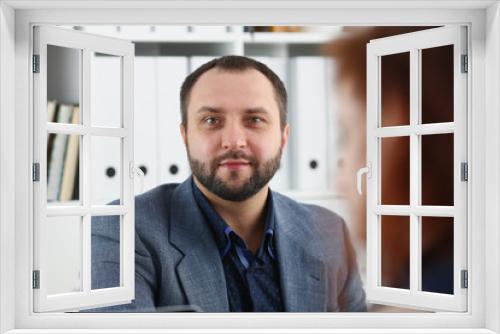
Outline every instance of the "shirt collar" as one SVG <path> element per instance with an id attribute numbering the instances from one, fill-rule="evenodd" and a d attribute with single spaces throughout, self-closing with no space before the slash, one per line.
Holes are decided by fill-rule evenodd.
<path id="1" fill-rule="evenodd" d="M 206 197 L 196 185 L 193 179 L 191 178 L 193 193 L 196 202 L 206 219 L 212 231 L 219 250 L 222 257 L 226 256 L 230 250 L 232 243 L 232 236 L 238 239 L 242 240 L 215 210 Z M 266 213 L 264 235 L 261 245 L 257 253 L 257 257 L 261 256 L 263 251 L 267 250 L 267 251 L 274 260 L 274 251 L 273 242 L 275 224 L 273 198 L 271 190 L 269 190 L 266 202 Z"/>

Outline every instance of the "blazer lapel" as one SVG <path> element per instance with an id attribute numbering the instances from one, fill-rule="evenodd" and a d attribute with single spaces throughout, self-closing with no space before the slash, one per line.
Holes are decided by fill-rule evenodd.
<path id="1" fill-rule="evenodd" d="M 326 287 L 327 285 L 326 269 L 322 261 L 309 250 L 309 248 L 314 249 L 314 238 L 316 237 L 310 227 L 311 226 L 310 217 L 302 212 L 296 212 L 292 209 L 283 207 L 276 195 L 274 198 L 276 227 L 276 240 L 277 254 L 280 270 L 280 279 L 282 291 L 285 311 L 290 312 L 319 312 L 326 311 L 327 305 Z"/>
<path id="2" fill-rule="evenodd" d="M 172 195 L 170 214 L 170 241 L 183 255 L 177 265 L 176 270 L 184 292 L 188 300 L 189 304 L 199 306 L 203 311 L 216 312 L 228 312 L 229 308 L 225 277 L 223 266 L 218 249 L 208 226 L 195 201 L 192 191 L 191 178 L 178 187 Z"/>

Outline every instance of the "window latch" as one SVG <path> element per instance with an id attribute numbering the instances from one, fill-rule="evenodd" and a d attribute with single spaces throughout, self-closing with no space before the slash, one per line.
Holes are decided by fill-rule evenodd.
<path id="1" fill-rule="evenodd" d="M 362 195 L 362 178 L 363 174 L 366 174 L 366 177 L 369 178 L 371 177 L 371 162 L 368 162 L 367 166 L 359 169 L 357 172 L 357 190 L 358 194 Z"/>
<path id="2" fill-rule="evenodd" d="M 138 176 L 139 182 L 139 188 L 141 194 L 143 191 L 144 184 L 144 180 L 145 174 L 141 168 L 136 168 L 133 161 L 132 160 L 129 164 L 129 175 L 131 179 L 134 179 L 135 176 Z"/>

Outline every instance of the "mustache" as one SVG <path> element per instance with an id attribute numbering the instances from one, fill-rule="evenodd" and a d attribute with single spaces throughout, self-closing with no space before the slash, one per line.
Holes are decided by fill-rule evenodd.
<path id="1" fill-rule="evenodd" d="M 257 163 L 257 159 L 253 156 L 249 155 L 242 151 L 229 151 L 216 158 L 212 161 L 213 166 L 218 166 L 223 160 L 230 159 L 242 159 L 247 160 L 250 164 L 255 166 Z"/>

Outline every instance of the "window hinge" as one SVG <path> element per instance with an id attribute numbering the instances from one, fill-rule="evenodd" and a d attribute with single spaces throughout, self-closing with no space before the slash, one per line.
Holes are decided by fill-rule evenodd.
<path id="1" fill-rule="evenodd" d="M 34 270 L 32 276 L 33 274 L 32 281 L 32 285 L 33 289 L 39 289 L 40 287 L 40 271 L 38 270 Z"/>
<path id="2" fill-rule="evenodd" d="M 33 181 L 35 182 L 39 182 L 40 180 L 40 164 L 38 163 L 33 163 L 32 176 Z"/>
<path id="3" fill-rule="evenodd" d="M 462 55 L 461 58 L 462 65 L 461 70 L 462 73 L 468 73 L 468 56 L 466 55 Z"/>
<path id="4" fill-rule="evenodd" d="M 468 181 L 468 163 L 464 162 L 462 163 L 461 164 L 461 181 Z"/>
<path id="5" fill-rule="evenodd" d="M 468 288 L 468 271 L 466 270 L 462 270 L 461 273 L 461 288 L 466 289 Z"/>
<path id="6" fill-rule="evenodd" d="M 38 55 L 33 55 L 32 63 L 33 69 L 33 73 L 39 73 L 40 71 L 40 56 Z"/>

